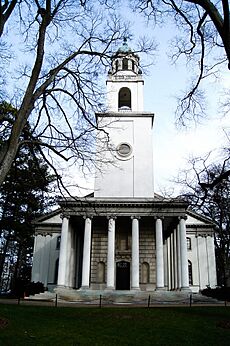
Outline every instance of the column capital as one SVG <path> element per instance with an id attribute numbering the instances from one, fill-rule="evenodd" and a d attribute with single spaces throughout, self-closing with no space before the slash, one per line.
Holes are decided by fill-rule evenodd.
<path id="1" fill-rule="evenodd" d="M 35 236 L 42 236 L 42 237 L 47 235 L 45 233 L 41 231 L 37 231 L 36 233 L 35 231 Z"/>
<path id="2" fill-rule="evenodd" d="M 142 218 L 139 216 L 133 215 L 129 217 L 133 220 L 134 219 L 140 220 Z"/>
<path id="3" fill-rule="evenodd" d="M 50 232 L 46 232 L 45 231 L 44 236 L 51 236 L 52 238 L 52 233 Z"/>
<path id="4" fill-rule="evenodd" d="M 214 235 L 209 233 L 205 236 L 212 238 L 214 237 Z"/>
<path id="5" fill-rule="evenodd" d="M 115 215 L 111 215 L 113 214 L 109 215 L 108 214 L 107 219 L 110 220 L 111 219 L 116 220 L 117 218 L 117 216 Z"/>
<path id="6" fill-rule="evenodd" d="M 62 219 L 67 218 L 65 219 L 70 219 L 70 214 L 67 212 L 63 211 L 60 215 L 61 220 Z"/>
<path id="7" fill-rule="evenodd" d="M 187 215 L 180 215 L 182 216 L 178 216 L 178 217 L 179 220 L 184 219 L 182 220 L 187 220 L 188 216 L 187 218 Z"/>
<path id="8" fill-rule="evenodd" d="M 164 220 L 164 216 L 162 215 L 158 215 L 154 216 L 154 219 L 157 220 L 157 219 Z"/>
<path id="9" fill-rule="evenodd" d="M 85 219 L 91 219 L 92 220 L 93 219 L 93 215 L 85 215 L 84 214 L 83 219 L 87 220 Z"/>

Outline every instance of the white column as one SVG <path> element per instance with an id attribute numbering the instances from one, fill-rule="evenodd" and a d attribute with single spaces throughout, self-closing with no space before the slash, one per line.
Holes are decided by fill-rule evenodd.
<path id="1" fill-rule="evenodd" d="M 115 289 L 115 242 L 115 217 L 110 217 L 108 221 L 108 242 L 107 261 L 107 288 L 110 289 Z"/>
<path id="2" fill-rule="evenodd" d="M 199 260 L 200 278 L 200 289 L 202 289 L 206 288 L 207 285 L 209 285 L 209 275 L 208 268 L 207 253 L 206 240 L 205 236 L 201 235 L 198 235 L 198 246 Z"/>
<path id="3" fill-rule="evenodd" d="M 179 225 L 180 231 L 180 235 L 181 263 L 181 289 L 184 290 L 189 290 L 189 286 L 188 267 L 187 246 L 186 235 L 186 231 L 185 218 L 180 218 Z"/>
<path id="4" fill-rule="evenodd" d="M 41 270 L 40 265 L 42 254 L 41 256 L 42 239 L 42 235 L 40 234 L 36 234 L 38 235 L 35 235 L 34 249 L 33 254 L 33 259 L 32 274 L 32 278 L 31 280 L 35 282 L 41 281 Z"/>
<path id="5" fill-rule="evenodd" d="M 44 234 L 44 242 L 42 255 L 43 261 L 43 271 L 42 269 L 43 275 L 43 283 L 45 288 L 47 288 L 47 285 L 49 281 L 48 278 L 49 271 L 50 259 L 50 252 L 51 236 L 50 234 L 46 234 L 45 236 Z"/>
<path id="6" fill-rule="evenodd" d="M 177 260 L 178 256 L 177 245 L 177 231 L 178 230 L 174 229 L 174 233 L 173 237 L 174 243 L 174 266 L 175 270 L 174 275 L 175 289 L 178 289 L 178 273 Z"/>
<path id="7" fill-rule="evenodd" d="M 66 275 L 66 282 L 69 288 L 70 287 L 74 287 L 75 266 L 75 259 L 76 255 L 75 248 L 75 236 L 73 228 L 72 229 L 71 224 L 69 228 L 68 243 L 68 250 L 67 265 L 68 269 Z"/>
<path id="8" fill-rule="evenodd" d="M 61 241 L 60 248 L 59 260 L 58 277 L 58 286 L 65 286 L 66 284 L 66 275 L 67 263 L 66 263 L 68 247 L 68 237 L 69 221 L 69 217 L 68 217 L 64 215 L 62 221 Z"/>
<path id="9" fill-rule="evenodd" d="M 166 240 L 167 246 L 167 251 L 168 267 L 168 290 L 171 290 L 172 288 L 172 282 L 171 267 L 171 253 L 170 242 L 170 238 L 169 236 Z"/>
<path id="10" fill-rule="evenodd" d="M 164 289 L 164 269 L 163 250 L 163 234 L 162 219 L 158 218 L 156 220 L 156 289 Z"/>
<path id="11" fill-rule="evenodd" d="M 70 260 L 71 253 L 70 248 L 71 248 L 70 239 L 71 235 L 70 224 L 69 225 L 67 237 L 66 246 L 67 249 L 66 254 L 66 262 L 65 279 L 65 286 L 69 287 L 70 285 L 70 271 L 71 267 Z"/>
<path id="12" fill-rule="evenodd" d="M 83 254 L 82 273 L 82 283 L 81 287 L 84 288 L 89 288 L 90 274 L 90 268 L 91 248 L 91 227 L 92 223 L 91 218 L 87 217 L 86 216 L 85 223 L 84 237 Z"/>
<path id="13" fill-rule="evenodd" d="M 173 233 L 171 233 L 170 236 L 170 241 L 171 257 L 171 269 L 172 281 L 171 279 L 172 285 L 172 290 L 176 289 L 175 288 L 175 268 L 174 257 L 175 259 L 174 252 L 174 244 Z"/>
<path id="14" fill-rule="evenodd" d="M 178 276 L 178 288 L 181 288 L 181 262 L 180 245 L 180 229 L 178 224 L 177 229 L 177 260 Z"/>
<path id="15" fill-rule="evenodd" d="M 216 265 L 215 254 L 214 239 L 215 238 L 210 235 L 208 235 L 206 239 L 207 243 L 207 247 L 208 265 L 209 271 L 210 287 L 214 289 L 217 283 L 216 276 Z"/>
<path id="16" fill-rule="evenodd" d="M 164 262 L 164 287 L 168 289 L 168 257 L 167 242 L 167 238 L 163 244 L 163 248 Z"/>
<path id="17" fill-rule="evenodd" d="M 132 279 L 131 288 L 133 289 L 137 289 L 137 291 L 140 287 L 139 286 L 139 221 L 138 217 L 132 217 Z"/>

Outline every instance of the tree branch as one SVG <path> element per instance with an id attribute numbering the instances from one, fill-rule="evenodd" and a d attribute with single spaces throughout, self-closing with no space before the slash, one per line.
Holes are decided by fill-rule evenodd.
<path id="1" fill-rule="evenodd" d="M 22 1 L 12 0 L 10 2 L 10 4 L 7 0 L 2 6 L 2 1 L 0 4 L 0 37 L 2 36 L 4 29 L 6 23 L 15 8 L 16 4 Z"/>

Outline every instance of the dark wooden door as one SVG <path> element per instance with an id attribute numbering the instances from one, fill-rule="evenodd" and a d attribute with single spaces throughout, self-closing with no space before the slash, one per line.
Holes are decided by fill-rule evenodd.
<path id="1" fill-rule="evenodd" d="M 116 263 L 116 290 L 130 290 L 130 263 L 125 261 L 121 261 Z"/>

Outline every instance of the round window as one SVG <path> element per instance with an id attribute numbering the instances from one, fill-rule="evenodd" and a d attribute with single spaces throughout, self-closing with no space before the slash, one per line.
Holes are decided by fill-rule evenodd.
<path id="1" fill-rule="evenodd" d="M 118 154 L 123 157 L 129 156 L 132 150 L 130 145 L 127 143 L 122 143 L 118 145 L 117 150 Z"/>

